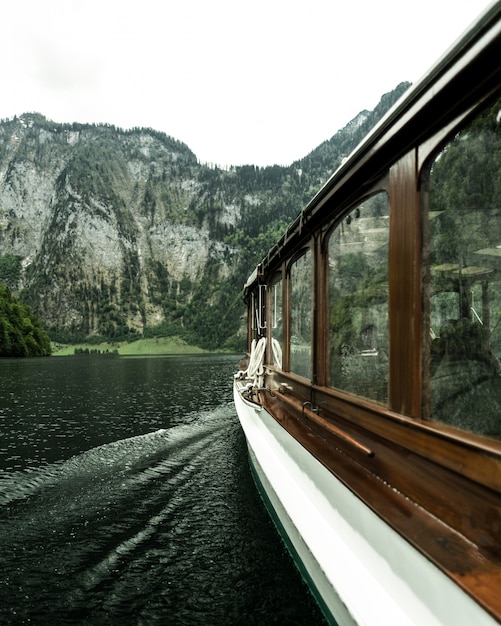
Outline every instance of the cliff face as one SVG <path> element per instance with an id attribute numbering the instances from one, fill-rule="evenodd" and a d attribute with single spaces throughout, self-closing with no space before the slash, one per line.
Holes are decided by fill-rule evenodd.
<path id="1" fill-rule="evenodd" d="M 25 115 L 0 126 L 0 254 L 15 255 L 22 259 L 23 270 L 15 287 L 23 290 L 24 296 L 49 326 L 70 329 L 83 335 L 123 333 L 130 329 L 140 332 L 165 320 L 163 300 L 170 295 L 174 305 L 179 297 L 185 305 L 193 296 L 194 287 L 202 282 L 207 266 L 212 266 L 212 280 L 221 282 L 229 276 L 237 250 L 212 236 L 204 211 L 204 186 L 199 180 L 202 168 L 186 146 L 153 131 L 141 130 L 125 133 L 113 128 L 55 125 L 36 115 Z M 226 207 L 222 218 L 236 221 L 230 206 Z"/>
<path id="2" fill-rule="evenodd" d="M 19 271 L 9 277 L 9 287 L 33 308 L 56 339 L 76 339 L 95 334 L 119 339 L 155 331 L 170 334 L 185 334 L 190 341 L 215 348 L 237 332 L 241 313 L 240 292 L 242 282 L 281 228 L 290 221 L 359 139 L 387 108 L 386 104 L 371 122 L 365 111 L 329 142 L 288 168 L 245 166 L 222 171 L 201 165 L 187 146 L 151 129 L 120 130 L 110 126 L 68 125 L 55 124 L 35 113 L 0 122 L 0 259 L 18 259 Z"/>

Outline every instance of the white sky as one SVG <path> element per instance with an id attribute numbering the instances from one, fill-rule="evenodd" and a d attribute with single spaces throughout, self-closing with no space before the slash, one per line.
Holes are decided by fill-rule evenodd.
<path id="1" fill-rule="evenodd" d="M 124 128 L 140 126 L 158 129 L 187 144 L 201 161 L 223 165 L 286 165 L 304 156 L 334 134 L 363 109 L 373 109 L 382 95 L 406 80 L 416 82 L 491 2 L 488 0 L 224 0 L 22 0 L 2 7 L 2 34 L 0 38 L 0 119 L 36 111 L 57 122 L 108 123 Z"/>

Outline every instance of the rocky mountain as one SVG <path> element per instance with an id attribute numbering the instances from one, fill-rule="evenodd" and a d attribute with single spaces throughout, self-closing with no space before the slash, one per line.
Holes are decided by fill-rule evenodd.
<path id="1" fill-rule="evenodd" d="M 107 125 L 57 124 L 38 114 L 27 114 L 0 122 L 0 280 L 32 308 L 45 325 L 54 341 L 78 341 L 91 336 L 120 340 L 153 335 L 179 335 L 190 342 L 208 348 L 234 345 L 242 315 L 241 287 L 250 270 L 344 158 L 409 85 L 401 84 L 391 94 L 386 94 L 373 112 L 362 111 L 343 129 L 304 158 L 288 167 L 239 166 L 224 170 L 200 164 L 191 150 L 184 144 L 152 129 L 139 128 L 126 131 Z"/>

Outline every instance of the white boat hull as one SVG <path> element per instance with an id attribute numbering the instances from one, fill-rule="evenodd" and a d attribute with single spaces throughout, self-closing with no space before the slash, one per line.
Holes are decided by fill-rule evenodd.
<path id="1" fill-rule="evenodd" d="M 485 626 L 498 623 L 449 578 L 361 501 L 278 423 L 266 410 L 243 399 L 235 386 L 235 402 L 238 415 L 247 440 L 251 462 L 259 485 L 296 562 L 330 622 L 340 625 L 431 626 Z"/>

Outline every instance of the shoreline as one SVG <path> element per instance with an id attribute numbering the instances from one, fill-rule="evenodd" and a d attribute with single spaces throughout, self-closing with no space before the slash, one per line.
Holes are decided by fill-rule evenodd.
<path id="1" fill-rule="evenodd" d="M 163 354 L 168 355 L 199 354 L 208 353 L 209 351 L 188 344 L 178 337 L 160 337 L 152 338 L 140 339 L 130 343 L 121 342 L 117 343 L 105 342 L 98 344 L 87 343 L 71 344 L 53 344 L 53 349 L 52 356 L 71 356 L 75 355 L 76 351 L 86 351 L 104 356 L 162 355 Z"/>

